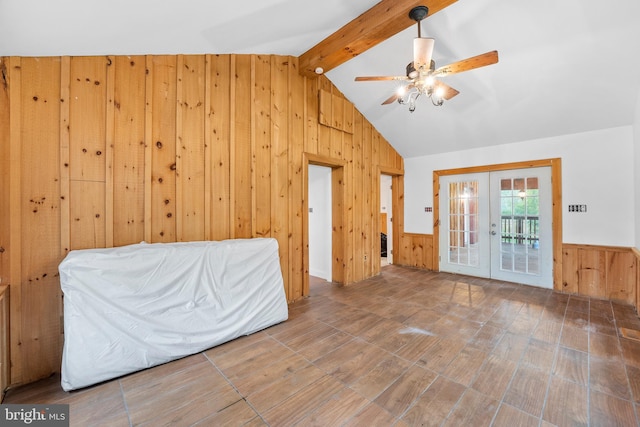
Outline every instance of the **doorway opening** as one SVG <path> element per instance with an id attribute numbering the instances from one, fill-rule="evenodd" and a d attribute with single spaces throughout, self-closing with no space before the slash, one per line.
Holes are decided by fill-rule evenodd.
<path id="1" fill-rule="evenodd" d="M 392 223 L 393 219 L 392 192 L 392 181 L 393 177 L 385 174 L 381 174 L 380 179 L 380 249 L 381 267 L 391 264 L 393 264 L 393 230 Z"/>
<path id="2" fill-rule="evenodd" d="M 304 268 L 302 296 L 308 296 L 312 269 L 311 256 L 317 257 L 323 267 L 317 270 L 316 260 L 313 261 L 313 271 L 325 277 L 321 279 L 315 276 L 313 282 L 320 280 L 326 280 L 338 284 L 344 284 L 344 255 L 345 251 L 344 222 L 344 171 L 345 161 L 308 153 L 303 153 L 303 187 L 304 191 L 303 210 L 303 264 Z M 316 230 L 315 220 L 320 216 L 314 216 L 319 208 L 322 212 L 324 226 L 320 230 Z M 310 194 L 318 189 L 319 194 Z M 327 222 L 331 225 L 327 230 L 326 226 Z M 329 262 L 326 254 L 330 254 Z"/>
<path id="3" fill-rule="evenodd" d="M 309 275 L 328 281 L 332 281 L 332 237 L 332 206 L 331 183 L 331 168 L 324 166 L 309 164 L 308 169 L 308 202 L 309 256 Z"/>

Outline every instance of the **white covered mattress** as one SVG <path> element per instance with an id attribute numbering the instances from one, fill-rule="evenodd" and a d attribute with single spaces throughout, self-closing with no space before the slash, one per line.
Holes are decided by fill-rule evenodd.
<path id="1" fill-rule="evenodd" d="M 149 244 L 144 243 L 115 248 L 71 251 L 59 266 L 61 286 L 64 296 L 64 341 L 61 384 L 64 390 L 77 389 L 202 351 L 241 336 L 253 333 L 288 319 L 288 311 L 279 259 L 277 240 L 268 238 L 219 241 Z"/>

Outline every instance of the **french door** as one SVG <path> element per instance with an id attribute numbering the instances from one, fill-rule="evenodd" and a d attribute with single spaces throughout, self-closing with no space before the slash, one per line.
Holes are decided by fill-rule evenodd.
<path id="1" fill-rule="evenodd" d="M 552 211 L 551 178 L 551 167 L 540 167 L 523 169 L 458 175 L 440 176 L 440 270 L 482 277 L 487 277 L 549 288 L 553 288 Z"/>

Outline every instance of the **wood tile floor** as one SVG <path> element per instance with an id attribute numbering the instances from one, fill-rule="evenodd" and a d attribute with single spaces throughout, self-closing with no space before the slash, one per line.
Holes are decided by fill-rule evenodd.
<path id="1" fill-rule="evenodd" d="M 620 327 L 640 329 L 640 321 L 630 306 L 497 281 L 416 270 L 392 265 L 384 267 L 380 276 L 344 288 L 313 280 L 310 297 L 290 305 L 290 319 L 283 323 L 192 356 L 79 391 L 66 393 L 60 389 L 58 376 L 8 391 L 4 403 L 69 403 L 71 426 L 191 425 L 350 426 L 432 425 L 453 426 L 638 426 L 640 403 L 640 343 L 620 336 Z"/>

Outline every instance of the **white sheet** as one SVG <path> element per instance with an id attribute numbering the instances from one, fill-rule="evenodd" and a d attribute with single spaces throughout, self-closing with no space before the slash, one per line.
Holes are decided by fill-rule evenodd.
<path id="1" fill-rule="evenodd" d="M 59 266 L 61 286 L 64 294 L 64 341 L 61 384 L 64 390 L 77 389 L 202 351 L 238 337 L 255 332 L 288 319 L 288 311 L 279 260 L 277 240 L 273 239 L 240 239 L 215 242 L 192 242 L 161 244 L 138 244 L 115 248 L 71 251 Z"/>

